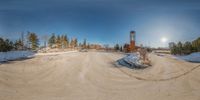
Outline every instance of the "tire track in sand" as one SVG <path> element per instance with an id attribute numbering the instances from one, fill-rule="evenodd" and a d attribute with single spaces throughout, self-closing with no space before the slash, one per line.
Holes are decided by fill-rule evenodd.
<path id="1" fill-rule="evenodd" d="M 179 78 L 186 75 L 199 68 L 200 66 L 200 65 L 198 65 L 183 73 L 178 75 L 167 78 L 159 79 L 153 79 L 141 77 L 134 75 L 131 74 L 127 72 L 120 68 L 118 67 L 122 67 L 115 62 L 113 62 L 113 64 L 116 68 L 117 66 L 117 69 L 128 76 L 139 80 L 148 81 L 167 81 Z M 113 61 L 115 61 L 115 59 L 113 59 L 107 56 L 104 57 L 108 57 L 106 58 L 111 59 Z"/>
<path id="2" fill-rule="evenodd" d="M 121 71 L 123 73 L 129 76 L 130 77 L 135 78 L 139 80 L 150 81 L 166 81 L 176 79 L 186 75 L 190 73 L 196 69 L 198 69 L 200 66 L 200 65 L 198 65 L 192 68 L 188 71 L 187 71 L 182 74 L 172 77 L 160 79 L 148 79 L 146 78 L 133 75 L 127 72 L 122 69 L 121 70 L 117 64 L 113 64 L 116 68 L 117 66 L 117 69 Z"/>

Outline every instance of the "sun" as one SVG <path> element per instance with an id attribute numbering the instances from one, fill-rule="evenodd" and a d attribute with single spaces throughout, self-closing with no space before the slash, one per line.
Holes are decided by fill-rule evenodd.
<path id="1" fill-rule="evenodd" d="M 168 39 L 166 37 L 162 37 L 161 40 L 162 43 L 166 43 Z"/>

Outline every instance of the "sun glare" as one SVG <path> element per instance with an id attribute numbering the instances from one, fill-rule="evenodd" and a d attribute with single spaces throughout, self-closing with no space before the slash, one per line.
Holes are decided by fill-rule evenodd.
<path id="1" fill-rule="evenodd" d="M 162 43 L 166 43 L 168 39 L 166 37 L 162 37 L 161 40 Z"/>

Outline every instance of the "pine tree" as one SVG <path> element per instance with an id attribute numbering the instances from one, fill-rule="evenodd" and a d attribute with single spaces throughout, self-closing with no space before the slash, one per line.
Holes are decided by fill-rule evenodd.
<path id="1" fill-rule="evenodd" d="M 87 43 L 86 39 L 84 39 L 83 46 L 84 49 L 86 49 L 86 45 Z"/>
<path id="2" fill-rule="evenodd" d="M 178 54 L 178 48 L 176 44 L 174 45 L 173 46 L 171 50 L 171 53 L 175 55 Z"/>
<path id="3" fill-rule="evenodd" d="M 118 51 L 120 49 L 119 44 L 116 44 L 114 47 L 115 50 Z"/>
<path id="4" fill-rule="evenodd" d="M 59 35 L 58 35 L 56 39 L 56 46 L 57 48 L 61 48 L 61 39 Z"/>
<path id="5" fill-rule="evenodd" d="M 77 47 L 78 45 L 78 41 L 76 37 L 74 40 L 74 47 Z"/>
<path id="6" fill-rule="evenodd" d="M 183 52 L 183 46 L 181 42 L 178 42 L 177 47 L 177 51 L 178 49 L 177 53 L 181 55 Z"/>
<path id="7" fill-rule="evenodd" d="M 64 48 L 64 35 L 61 35 L 61 48 Z"/>
<path id="8" fill-rule="evenodd" d="M 197 49 L 199 53 L 200 51 L 200 36 L 197 40 L 196 38 L 197 44 Z"/>
<path id="9" fill-rule="evenodd" d="M 188 41 L 183 44 L 180 42 L 176 43 L 178 44 L 172 43 L 170 43 L 170 47 L 169 45 L 172 54 L 180 54 L 178 55 L 185 54 L 189 54 L 193 52 L 200 52 L 200 37 L 195 40 L 191 42 Z"/>
<path id="10" fill-rule="evenodd" d="M 183 47 L 183 53 L 186 54 L 190 54 L 192 51 L 192 44 L 191 43 L 187 41 L 187 43 L 186 41 Z"/>
<path id="11" fill-rule="evenodd" d="M 70 45 L 73 49 L 75 46 L 75 40 L 76 39 L 72 38 L 70 44 Z"/>
<path id="12" fill-rule="evenodd" d="M 63 40 L 64 44 L 63 42 L 65 48 L 68 48 L 69 44 L 69 39 L 68 41 L 67 35 L 64 35 L 64 40 L 63 38 L 64 42 Z"/>
<path id="13" fill-rule="evenodd" d="M 172 43 L 169 43 L 169 47 L 171 52 L 171 54 L 176 54 L 177 53 L 176 50 L 176 44 L 174 42 L 170 42 Z"/>
<path id="14" fill-rule="evenodd" d="M 49 38 L 48 42 L 48 46 L 52 48 L 53 46 L 53 44 L 54 46 L 56 42 L 56 38 L 54 32 L 50 38 Z"/>
<path id="15" fill-rule="evenodd" d="M 30 45 L 32 50 L 36 50 L 37 47 L 38 49 L 39 45 L 39 40 L 36 34 L 37 33 L 29 33 L 28 38 L 29 39 L 27 39 Z"/>
<path id="16" fill-rule="evenodd" d="M 70 47 L 73 48 L 74 47 L 73 43 L 74 45 L 73 40 L 72 38 L 70 42 Z"/>
<path id="17" fill-rule="evenodd" d="M 4 39 L 0 37 L 0 52 L 5 52 L 9 51 L 13 49 L 13 42 L 7 39 L 4 40 Z"/>
<path id="18" fill-rule="evenodd" d="M 8 39 L 5 40 L 6 50 L 9 51 L 13 49 L 13 42 Z"/>
<path id="19" fill-rule="evenodd" d="M 17 40 L 16 40 L 14 44 L 14 48 L 17 50 L 22 50 L 23 48 L 23 41 L 22 43 L 21 39 Z"/>
<path id="20" fill-rule="evenodd" d="M 193 52 L 200 52 L 200 37 L 196 39 L 197 40 L 192 41 Z"/>

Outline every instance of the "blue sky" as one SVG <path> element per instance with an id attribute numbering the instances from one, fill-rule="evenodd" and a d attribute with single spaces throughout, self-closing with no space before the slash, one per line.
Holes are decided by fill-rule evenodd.
<path id="1" fill-rule="evenodd" d="M 163 37 L 167 38 L 168 42 L 171 41 L 189 41 L 194 39 L 200 36 L 200 0 L 0 0 L 0 36 L 8 38 L 15 39 L 19 38 L 18 33 L 23 32 L 31 31 L 36 33 L 40 36 L 43 36 L 44 34 L 51 35 L 51 33 L 62 34 L 66 34 L 70 37 L 77 37 L 81 43 L 85 37 L 91 43 L 95 43 L 108 44 L 112 45 L 116 43 L 122 44 L 129 42 L 129 33 L 132 29 L 136 31 L 136 42 L 138 45 L 142 44 L 148 46 L 158 47 L 162 47 L 167 46 L 167 43 L 161 43 L 160 40 Z"/>

